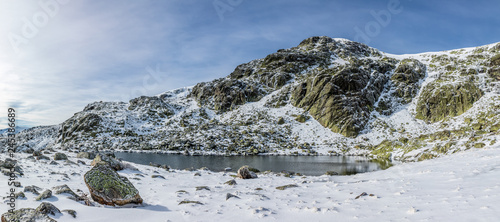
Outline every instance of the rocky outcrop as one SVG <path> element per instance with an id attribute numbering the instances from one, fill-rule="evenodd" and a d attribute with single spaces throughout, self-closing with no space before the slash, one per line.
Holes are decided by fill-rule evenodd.
<path id="1" fill-rule="evenodd" d="M 401 61 L 397 68 L 395 69 L 394 73 L 391 78 L 392 82 L 394 86 L 394 90 L 393 95 L 402 99 L 403 99 L 403 103 L 409 103 L 417 94 L 420 87 L 419 82 L 425 77 L 426 73 L 426 66 L 419 61 L 414 59 L 406 59 Z"/>
<path id="2" fill-rule="evenodd" d="M 416 109 L 416 118 L 426 120 L 432 122 L 436 122 L 444 119 L 448 117 L 452 117 L 457 116 L 465 112 L 472 107 L 474 103 L 481 98 L 484 93 L 474 84 L 469 82 L 462 82 L 457 84 L 446 84 L 432 83 L 424 87 L 419 98 Z"/>
<path id="3" fill-rule="evenodd" d="M 101 204 L 114 206 L 115 205 L 123 205 L 131 203 L 139 204 L 143 201 L 139 194 L 139 192 L 126 177 L 121 176 L 112 168 L 106 164 L 98 164 L 84 175 L 84 179 L 93 200 Z"/>
<path id="4" fill-rule="evenodd" d="M 63 123 L 60 130 L 59 135 L 61 135 L 61 140 L 65 142 L 65 139 L 70 138 L 76 135 L 76 133 L 83 132 L 92 132 L 92 130 L 97 129 L 102 119 L 99 115 L 92 113 L 85 113 L 81 114 L 79 113 L 74 116 Z"/>
<path id="5" fill-rule="evenodd" d="M 311 77 L 302 83 L 296 86 L 292 93 L 292 104 L 300 108 L 307 110 L 311 115 L 314 118 L 325 127 L 329 128 L 333 131 L 349 137 L 355 137 L 364 127 L 369 118 L 370 109 L 378 99 L 383 90 L 384 85 L 388 80 L 384 72 L 390 71 L 390 64 L 381 63 L 373 66 L 374 70 L 367 68 L 360 68 L 356 65 L 345 67 L 339 71 L 332 69 L 326 70 L 316 76 Z"/>
<path id="6" fill-rule="evenodd" d="M 257 83 L 226 78 L 227 79 L 218 79 L 211 82 L 204 83 L 200 83 L 195 86 L 189 96 L 195 98 L 201 106 L 206 106 L 215 110 L 224 112 L 235 109 L 239 105 L 241 105 L 247 102 L 259 101 L 267 92 L 262 89 Z"/>

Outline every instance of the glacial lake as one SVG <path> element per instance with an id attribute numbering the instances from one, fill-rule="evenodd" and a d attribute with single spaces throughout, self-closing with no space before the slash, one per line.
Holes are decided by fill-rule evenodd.
<path id="1" fill-rule="evenodd" d="M 206 167 L 212 171 L 224 171 L 225 168 L 230 167 L 232 172 L 237 171 L 241 166 L 246 165 L 260 170 L 261 172 L 269 170 L 276 172 L 286 171 L 291 172 L 300 173 L 304 175 L 315 176 L 322 175 L 329 171 L 333 171 L 337 172 L 341 175 L 348 175 L 379 170 L 388 168 L 390 163 L 384 163 L 372 161 L 365 157 L 347 156 L 260 156 L 189 156 L 173 154 L 137 153 L 115 152 L 115 156 L 123 160 L 139 164 L 147 165 L 154 163 L 162 165 L 165 164 L 174 169 L 198 168 Z"/>

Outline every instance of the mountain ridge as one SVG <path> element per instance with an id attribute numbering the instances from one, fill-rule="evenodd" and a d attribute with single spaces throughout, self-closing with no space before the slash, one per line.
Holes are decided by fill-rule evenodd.
<path id="1" fill-rule="evenodd" d="M 228 76 L 192 86 L 169 91 L 155 96 L 142 96 L 126 102 L 93 102 L 60 125 L 31 128 L 20 133 L 19 150 L 55 148 L 82 150 L 92 149 L 145 150 L 182 153 L 186 152 L 212 154 L 306 154 L 362 155 L 408 161 L 428 159 L 462 150 L 496 144 L 498 140 L 500 121 L 498 112 L 500 105 L 500 43 L 470 48 L 414 54 L 396 55 L 385 53 L 360 43 L 342 39 L 321 36 L 305 39 L 296 47 L 282 49 L 263 58 L 238 65 Z"/>

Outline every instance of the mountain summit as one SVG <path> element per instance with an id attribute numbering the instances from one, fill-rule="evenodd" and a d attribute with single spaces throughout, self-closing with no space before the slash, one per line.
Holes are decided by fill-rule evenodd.
<path id="1" fill-rule="evenodd" d="M 163 93 L 157 96 L 143 96 L 126 102 L 93 102 L 60 125 L 37 127 L 19 133 L 19 150 L 56 148 L 80 150 L 97 149 L 132 150 L 148 150 L 221 154 L 256 154 L 260 153 L 368 155 L 377 158 L 389 158 L 405 161 L 422 160 L 472 148 L 479 148 L 497 143 L 500 125 L 500 43 L 472 48 L 408 55 L 392 55 L 353 41 L 322 36 L 305 39 L 297 47 L 282 49 L 261 59 L 257 59 L 240 65 L 227 77 Z"/>

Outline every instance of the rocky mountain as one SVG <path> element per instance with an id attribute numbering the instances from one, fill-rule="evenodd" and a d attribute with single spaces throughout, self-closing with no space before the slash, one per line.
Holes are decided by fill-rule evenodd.
<path id="1" fill-rule="evenodd" d="M 155 151 L 209 154 L 250 154 L 269 153 L 314 155 L 319 154 L 364 155 L 406 161 L 423 160 L 472 148 L 480 148 L 497 143 L 500 137 L 500 43 L 473 48 L 408 55 L 392 55 L 353 41 L 323 37 L 306 38 L 296 48 L 282 49 L 261 59 L 257 59 L 238 66 L 226 77 L 188 87 L 166 92 L 156 96 L 142 96 L 127 102 L 95 102 L 88 105 L 80 112 L 59 125 L 32 128 L 19 133 L 19 150 L 54 148 L 80 150 L 106 149 L 121 150 L 148 150 Z"/>

